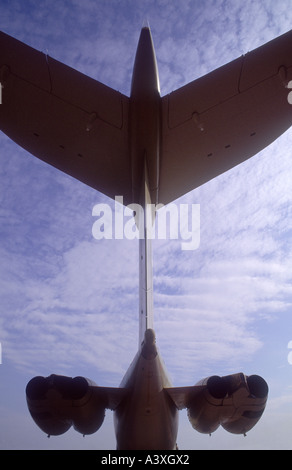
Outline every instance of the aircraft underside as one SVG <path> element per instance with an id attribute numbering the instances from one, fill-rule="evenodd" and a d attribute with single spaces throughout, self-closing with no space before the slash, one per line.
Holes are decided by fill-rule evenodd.
<path id="1" fill-rule="evenodd" d="M 138 204 L 144 210 L 136 214 L 136 222 L 141 234 L 139 245 L 139 330 L 138 351 L 119 387 L 102 387 L 83 377 L 72 378 L 54 374 L 47 377 L 36 376 L 27 384 L 26 393 L 28 408 L 36 424 L 48 435 L 61 435 L 72 426 L 83 435 L 95 433 L 102 425 L 106 409 L 114 410 L 114 423 L 118 449 L 176 449 L 179 410 L 186 408 L 192 428 L 208 435 L 221 426 L 231 433 L 245 434 L 258 422 L 265 408 L 269 389 L 264 379 L 257 375 L 246 376 L 242 372 L 222 377 L 214 375 L 187 387 L 172 387 L 156 344 L 153 315 L 153 287 L 151 231 L 156 215 L 148 208 L 160 203 L 166 204 L 253 156 L 280 136 L 292 123 L 291 107 L 288 102 L 287 84 L 292 78 L 292 31 L 161 98 L 156 59 L 150 29 L 145 26 L 141 32 L 135 60 L 130 98 L 0 32 L 0 79 L 3 90 L 0 112 L 0 128 L 12 139 L 35 156 L 112 198 L 122 194 L 125 204 Z"/>

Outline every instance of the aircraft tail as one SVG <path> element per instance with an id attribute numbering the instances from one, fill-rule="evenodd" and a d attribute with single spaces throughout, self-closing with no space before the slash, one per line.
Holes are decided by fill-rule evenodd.
<path id="1" fill-rule="evenodd" d="M 150 328 L 153 329 L 153 275 L 152 252 L 152 239 L 151 235 L 155 216 L 154 207 L 151 203 L 151 199 L 149 189 L 146 163 L 145 165 L 143 183 L 141 190 L 141 212 L 138 216 L 139 238 L 139 348 L 144 340 L 145 331 Z"/>

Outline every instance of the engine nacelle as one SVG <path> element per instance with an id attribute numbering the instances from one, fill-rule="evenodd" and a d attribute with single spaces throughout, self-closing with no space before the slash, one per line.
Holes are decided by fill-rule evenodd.
<path id="1" fill-rule="evenodd" d="M 190 398 L 188 408 L 188 416 L 193 428 L 202 433 L 212 434 L 221 424 L 223 428 L 232 433 L 240 434 L 244 434 L 250 430 L 257 422 L 260 418 L 265 408 L 268 392 L 268 386 L 264 379 L 256 375 L 248 376 L 241 373 L 223 377 L 213 376 L 202 380 L 197 385 L 203 386 L 200 392 Z"/>
<path id="2" fill-rule="evenodd" d="M 50 435 L 59 435 L 65 433 L 72 425 L 79 432 L 84 435 L 94 433 L 99 429 L 103 422 L 105 414 L 105 404 L 96 391 L 98 388 L 94 383 L 83 377 L 77 377 L 73 378 L 55 375 L 52 375 L 46 378 L 38 376 L 34 378 L 27 384 L 26 391 L 26 397 L 29 410 L 32 417 L 41 430 Z"/>

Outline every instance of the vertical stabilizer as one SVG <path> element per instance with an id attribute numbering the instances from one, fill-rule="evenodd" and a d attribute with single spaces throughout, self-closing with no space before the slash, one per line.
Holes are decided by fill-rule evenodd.
<path id="1" fill-rule="evenodd" d="M 153 286 L 151 237 L 154 220 L 154 207 L 150 203 L 157 204 L 159 183 L 159 159 L 161 136 L 161 104 L 158 71 L 154 47 L 149 27 L 143 27 L 141 31 L 134 64 L 129 109 L 131 148 L 130 146 L 132 186 L 132 200 L 135 205 L 139 201 L 140 208 L 136 220 L 139 230 L 139 346 L 141 345 L 146 330 L 153 327 Z"/>
<path id="2" fill-rule="evenodd" d="M 147 167 L 145 161 L 144 178 L 141 190 L 141 212 L 139 215 L 139 268 L 139 346 L 140 346 L 144 338 L 145 331 L 150 328 L 153 329 L 153 275 L 152 252 L 152 231 L 155 215 L 151 201 L 148 183 Z"/>

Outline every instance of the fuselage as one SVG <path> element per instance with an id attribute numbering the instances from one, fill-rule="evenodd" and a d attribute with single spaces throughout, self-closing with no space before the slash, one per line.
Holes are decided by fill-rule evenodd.
<path id="1" fill-rule="evenodd" d="M 140 204 L 143 209 L 144 222 L 139 242 L 139 346 L 138 351 L 120 386 L 128 389 L 127 399 L 120 404 L 114 415 L 117 449 L 175 449 L 178 426 L 178 410 L 163 388 L 172 386 L 156 345 L 153 327 L 153 306 L 152 253 L 150 232 L 153 222 L 153 216 L 146 211 L 150 204 L 156 204 L 159 182 L 159 160 L 161 140 L 161 125 L 160 94 L 157 64 L 150 29 L 145 27 L 141 32 L 134 65 L 130 101 L 130 147 L 132 175 L 133 202 Z"/>
<path id="2" fill-rule="evenodd" d="M 155 336 L 153 330 L 150 329 L 145 332 L 145 339 L 140 350 L 137 354 L 127 372 L 120 386 L 129 389 L 129 392 L 126 400 L 122 402 L 115 412 L 114 416 L 114 420 L 117 443 L 117 449 L 128 450 L 144 449 L 149 450 L 153 449 L 156 450 L 175 449 L 178 426 L 178 411 L 171 399 L 164 390 L 164 387 L 170 387 L 171 385 L 168 375 L 155 343 Z"/>

